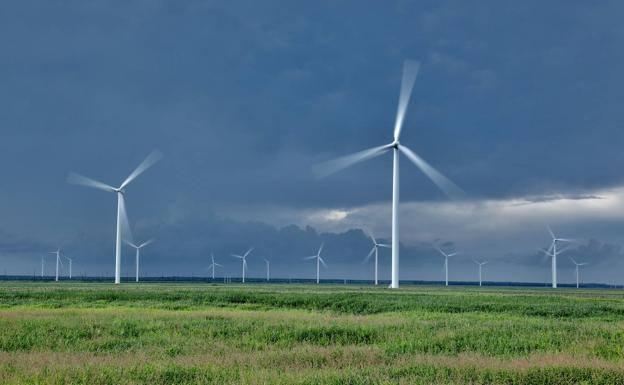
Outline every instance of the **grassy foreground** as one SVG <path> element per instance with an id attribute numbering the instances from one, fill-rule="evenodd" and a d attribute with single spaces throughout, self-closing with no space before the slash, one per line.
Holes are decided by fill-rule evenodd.
<path id="1" fill-rule="evenodd" d="M 0 384 L 444 384 L 624 384 L 624 292 L 601 290 L 543 289 L 410 287 L 395 291 L 370 287 L 310 286 L 141 284 L 137 285 L 5 283 L 0 285 Z"/>

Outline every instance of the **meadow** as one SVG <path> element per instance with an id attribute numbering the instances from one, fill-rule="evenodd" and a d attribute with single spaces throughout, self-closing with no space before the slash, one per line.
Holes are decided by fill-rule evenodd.
<path id="1" fill-rule="evenodd" d="M 82 283 L 0 283 L 0 384 L 420 384 L 624 384 L 624 290 L 597 290 L 413 286 L 394 291 L 369 286 L 309 285 L 124 284 L 118 287 L 108 284 Z"/>

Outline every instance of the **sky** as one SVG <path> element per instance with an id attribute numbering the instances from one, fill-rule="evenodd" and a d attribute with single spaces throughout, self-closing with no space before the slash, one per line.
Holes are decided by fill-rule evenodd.
<path id="1" fill-rule="evenodd" d="M 273 276 L 312 278 L 315 264 L 301 260 L 326 242 L 324 278 L 371 279 L 372 263 L 361 263 L 372 245 L 367 233 L 387 241 L 390 235 L 391 156 L 387 154 L 320 180 L 310 171 L 316 163 L 391 142 L 404 60 L 421 62 L 400 140 L 466 191 L 466 200 L 452 202 L 403 156 L 401 160 L 401 279 L 441 280 L 443 262 L 432 244 L 460 253 L 450 261 L 451 280 L 476 280 L 478 271 L 472 259 L 488 259 L 485 280 L 548 282 L 551 262 L 538 249 L 549 246 L 548 225 L 560 236 L 577 239 L 559 259 L 560 281 L 574 281 L 572 258 L 591 263 L 581 271 L 584 281 L 624 284 L 624 212 L 623 141 L 624 31 L 621 2 L 544 1 L 312 1 L 123 1 L 8 1 L 0 3 L 0 269 L 10 274 L 32 274 L 40 271 L 41 257 L 45 257 L 46 274 L 52 274 L 53 256 L 46 253 L 59 247 L 74 260 L 75 274 L 113 274 L 116 196 L 67 183 L 67 175 L 74 171 L 116 186 L 155 148 L 163 153 L 163 159 L 129 186 L 125 195 L 134 241 L 156 240 L 143 251 L 142 274 L 207 276 L 210 253 L 224 266 L 216 275 L 240 276 L 240 262 L 229 255 L 255 247 L 249 258 L 249 276 L 264 276 L 264 257 L 271 259 Z M 133 249 L 123 249 L 123 275 L 133 275 Z M 380 252 L 380 278 L 389 279 L 390 252 Z"/>

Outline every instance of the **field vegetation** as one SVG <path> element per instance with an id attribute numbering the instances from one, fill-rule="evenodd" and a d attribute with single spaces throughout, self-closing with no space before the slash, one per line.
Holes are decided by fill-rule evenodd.
<path id="1" fill-rule="evenodd" d="M 451 384 L 624 384 L 624 292 L 613 290 L 533 289 L 454 287 L 407 287 L 395 292 L 381 288 L 340 286 L 165 284 L 122 285 L 66 283 L 5 283 L 0 285 L 0 383 L 7 384 Z"/>

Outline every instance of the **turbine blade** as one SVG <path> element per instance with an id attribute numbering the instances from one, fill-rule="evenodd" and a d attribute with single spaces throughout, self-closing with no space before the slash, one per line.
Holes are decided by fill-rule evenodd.
<path id="1" fill-rule="evenodd" d="M 137 247 L 142 248 L 154 242 L 156 240 L 152 238 L 152 239 L 149 240 L 143 243 L 139 246 Z"/>
<path id="2" fill-rule="evenodd" d="M 375 250 L 375 247 L 373 247 L 365 258 L 362 263 L 364 264 L 368 262 L 373 254 Z"/>
<path id="3" fill-rule="evenodd" d="M 580 263 L 579 266 L 582 266 L 587 265 L 590 263 Z"/>
<path id="4" fill-rule="evenodd" d="M 128 245 L 134 248 L 140 248 L 140 247 L 136 245 L 132 242 L 131 242 L 126 239 L 124 239 L 124 242 Z"/>
<path id="5" fill-rule="evenodd" d="M 244 257 L 239 255 L 233 254 L 231 254 L 231 256 L 236 258 L 243 259 Z"/>
<path id="6" fill-rule="evenodd" d="M 327 266 L 325 262 L 322 258 L 319 257 L 319 260 L 324 267 L 327 268 Z"/>
<path id="7" fill-rule="evenodd" d="M 323 249 L 324 245 L 324 244 L 323 242 L 320 246 L 319 250 L 317 255 L 320 257 L 320 255 Z"/>
<path id="8" fill-rule="evenodd" d="M 547 227 L 547 229 L 553 240 L 556 239 L 556 238 L 550 226 L 549 225 L 545 226 Z"/>
<path id="9" fill-rule="evenodd" d="M 388 244 L 379 244 L 376 246 L 387 248 L 391 248 L 392 246 Z"/>
<path id="10" fill-rule="evenodd" d="M 571 257 L 570 258 L 575 265 L 579 265 L 575 259 Z"/>
<path id="11" fill-rule="evenodd" d="M 252 252 L 254 248 L 252 246 L 244 255 L 244 257 L 246 257 Z"/>
<path id="12" fill-rule="evenodd" d="M 118 194 L 118 198 L 120 202 L 121 226 L 123 238 L 130 241 L 134 243 L 133 235 L 131 229 L 124 198 L 123 194 Z"/>
<path id="13" fill-rule="evenodd" d="M 120 190 L 124 188 L 141 174 L 152 166 L 162 158 L 162 154 L 157 150 L 153 150 L 147 157 L 125 180 L 120 187 Z"/>
<path id="14" fill-rule="evenodd" d="M 317 256 L 309 256 L 311 257 L 305 257 L 301 259 L 303 260 L 309 260 L 317 258 Z"/>
<path id="15" fill-rule="evenodd" d="M 419 69 L 421 63 L 410 60 L 405 60 L 403 68 L 403 73 L 401 87 L 398 106 L 394 130 L 394 140 L 398 141 L 400 137 L 405 115 L 412 91 Z"/>
<path id="16" fill-rule="evenodd" d="M 328 176 L 348 167 L 358 163 L 379 156 L 392 146 L 390 144 L 372 148 L 324 162 L 314 166 L 313 168 L 313 172 L 318 179 L 323 178 Z"/>
<path id="17" fill-rule="evenodd" d="M 115 188 L 111 186 L 106 184 L 87 177 L 73 172 L 71 172 L 67 178 L 67 182 L 71 184 L 79 185 L 98 189 L 110 192 L 114 192 Z"/>
<path id="18" fill-rule="evenodd" d="M 217 263 L 214 263 L 215 266 L 222 267 L 222 265 Z"/>
<path id="19" fill-rule="evenodd" d="M 455 253 L 451 253 L 446 256 L 448 257 L 452 257 L 457 255 L 461 253 L 458 252 L 453 252 Z"/>
<path id="20" fill-rule="evenodd" d="M 455 200 L 459 200 L 465 197 L 465 192 L 462 190 L 449 179 L 443 175 L 425 161 L 410 149 L 400 144 L 399 148 L 421 171 L 449 197 Z"/>

